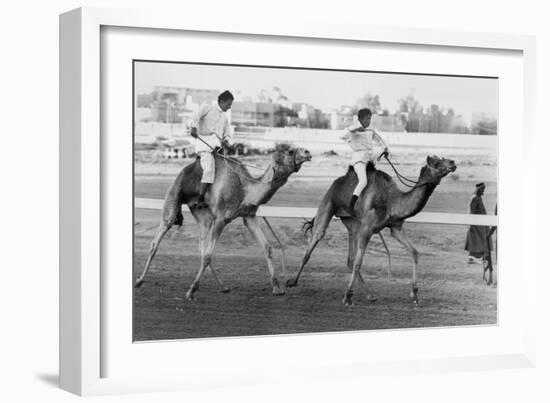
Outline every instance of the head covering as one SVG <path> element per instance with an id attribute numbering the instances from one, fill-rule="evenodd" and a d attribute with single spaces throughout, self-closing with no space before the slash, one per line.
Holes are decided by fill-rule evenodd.
<path id="1" fill-rule="evenodd" d="M 481 182 L 475 185 L 476 187 L 476 189 L 478 189 L 482 187 L 485 187 L 486 186 L 484 182 Z"/>

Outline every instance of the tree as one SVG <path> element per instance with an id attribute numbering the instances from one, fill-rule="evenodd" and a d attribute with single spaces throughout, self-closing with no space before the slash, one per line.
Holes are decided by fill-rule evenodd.
<path id="1" fill-rule="evenodd" d="M 405 130 L 408 132 L 418 132 L 422 130 L 422 123 L 423 115 L 422 107 L 419 102 L 415 99 L 414 94 L 414 90 L 410 90 L 412 91 L 404 98 L 398 99 L 398 112 L 405 124 Z"/>
<path id="2" fill-rule="evenodd" d="M 289 122 L 290 118 L 294 118 L 298 117 L 298 116 L 297 112 L 292 109 L 279 105 L 275 111 L 274 114 L 274 126 L 277 127 L 285 127 Z"/>
<path id="3" fill-rule="evenodd" d="M 419 102 L 415 99 L 414 94 L 414 90 L 413 90 L 404 98 L 402 98 L 398 100 L 399 110 L 397 111 L 411 114 L 412 113 L 416 113 L 421 112 L 422 108 Z"/>
<path id="4" fill-rule="evenodd" d="M 330 123 L 330 122 L 329 118 L 318 109 L 314 109 L 313 113 L 310 114 L 308 118 L 308 127 L 312 128 L 325 129 L 329 127 Z"/>
<path id="5" fill-rule="evenodd" d="M 357 100 L 357 104 L 359 108 L 369 108 L 373 114 L 378 114 L 381 110 L 381 104 L 379 95 L 373 95 L 369 93 L 367 93 L 361 97 Z"/>

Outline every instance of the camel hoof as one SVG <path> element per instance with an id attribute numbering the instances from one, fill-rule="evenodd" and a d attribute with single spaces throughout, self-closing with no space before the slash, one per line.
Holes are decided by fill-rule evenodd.
<path id="1" fill-rule="evenodd" d="M 419 288 L 415 287 L 411 290 L 410 297 L 411 299 L 414 304 L 418 304 L 418 289 Z"/>
<path id="2" fill-rule="evenodd" d="M 346 293 L 344 298 L 343 301 L 342 301 L 345 306 L 352 306 L 353 304 L 352 299 L 352 295 L 354 295 L 350 292 L 348 293 Z"/>
<path id="3" fill-rule="evenodd" d="M 343 304 L 344 305 L 349 307 L 353 306 L 353 303 L 351 298 L 345 297 L 342 302 Z"/>
<path id="4" fill-rule="evenodd" d="M 297 280 L 293 279 L 288 279 L 286 282 L 286 286 L 290 288 L 297 286 Z"/>
<path id="5" fill-rule="evenodd" d="M 189 289 L 186 294 L 186 299 L 190 301 L 195 301 L 195 297 L 194 296 L 195 292 L 199 289 L 199 283 L 197 282 L 195 283 L 193 283 Z"/>
<path id="6" fill-rule="evenodd" d="M 377 297 L 373 295 L 367 295 L 367 301 L 370 302 L 375 302 L 377 301 Z"/>
<path id="7" fill-rule="evenodd" d="M 223 288 L 222 290 L 221 288 L 221 293 L 228 294 L 226 293 L 230 293 L 231 290 L 228 288 Z"/>
<path id="8" fill-rule="evenodd" d="M 273 289 L 273 295 L 278 296 L 286 295 L 286 291 L 281 289 Z"/>
<path id="9" fill-rule="evenodd" d="M 134 288 L 139 288 L 143 285 L 144 281 L 142 278 L 141 280 L 137 280 L 134 286 Z"/>

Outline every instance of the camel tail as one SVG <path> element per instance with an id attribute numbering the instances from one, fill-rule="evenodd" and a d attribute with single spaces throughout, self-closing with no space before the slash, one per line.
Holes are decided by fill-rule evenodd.
<path id="1" fill-rule="evenodd" d="M 306 236 L 309 231 L 311 234 L 314 224 L 315 218 L 310 219 L 312 220 L 305 220 L 305 221 L 302 226 L 302 231 L 305 237 Z"/>

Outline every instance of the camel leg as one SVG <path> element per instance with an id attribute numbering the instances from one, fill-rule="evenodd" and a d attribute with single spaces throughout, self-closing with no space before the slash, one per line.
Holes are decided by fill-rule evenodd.
<path id="1" fill-rule="evenodd" d="M 300 267 L 296 276 L 294 279 L 288 279 L 286 283 L 287 287 L 292 287 L 297 286 L 299 278 L 305 266 L 309 260 L 313 251 L 317 245 L 323 238 L 325 236 L 326 230 L 333 216 L 333 213 L 331 208 L 321 206 L 318 210 L 317 216 L 315 217 L 312 235 L 307 248 Z"/>
<path id="2" fill-rule="evenodd" d="M 389 282 L 391 279 L 391 256 L 389 250 L 389 249 L 381 232 L 378 233 L 378 234 L 387 253 L 388 259 L 388 263 L 387 278 Z"/>
<path id="3" fill-rule="evenodd" d="M 162 222 L 157 231 L 156 235 L 151 243 L 148 257 L 146 262 L 145 267 L 141 275 L 137 280 L 135 284 L 135 288 L 139 288 L 143 284 L 145 276 L 150 266 L 153 259 L 156 254 L 160 243 L 162 239 L 166 233 L 172 226 L 170 223 Z"/>
<path id="4" fill-rule="evenodd" d="M 201 254 L 201 264 L 194 280 L 186 294 L 186 298 L 189 300 L 194 300 L 194 293 L 198 290 L 199 286 L 200 280 L 206 268 L 211 264 L 212 256 L 216 244 L 225 226 L 224 220 L 216 220 L 208 228 L 203 242 L 203 246 Z"/>
<path id="5" fill-rule="evenodd" d="M 391 235 L 401 243 L 411 254 L 413 261 L 412 281 L 410 297 L 415 304 L 418 304 L 418 298 L 417 275 L 418 252 L 406 236 L 402 226 L 397 227 L 391 227 Z"/>
<path id="6" fill-rule="evenodd" d="M 199 246 L 199 251 L 201 255 L 202 257 L 204 253 L 204 243 L 208 230 L 208 225 L 201 225 L 200 227 Z M 211 263 L 209 266 L 211 270 L 214 277 L 214 278 L 218 284 L 222 293 L 226 293 L 230 292 L 229 288 L 226 287 L 221 279 L 218 275 Z"/>
<path id="7" fill-rule="evenodd" d="M 352 270 L 349 283 L 344 296 L 343 303 L 344 305 L 349 306 L 353 304 L 352 300 L 353 292 L 353 286 L 355 278 L 360 271 L 363 259 L 371 234 L 367 233 L 368 234 L 358 234 L 356 240 L 355 253 Z M 368 295 L 368 300 L 373 302 L 377 299 L 374 296 Z"/>
<path id="8" fill-rule="evenodd" d="M 347 265 L 350 272 L 354 271 L 353 270 L 353 259 L 355 255 L 355 244 L 353 228 L 353 218 L 349 217 L 344 217 L 340 219 L 348 231 L 348 252 Z M 365 281 L 362 276 L 360 272 L 355 273 L 362 284 L 365 284 Z"/>
<path id="9" fill-rule="evenodd" d="M 219 286 L 222 293 L 229 293 L 230 291 L 230 289 L 226 287 L 214 268 L 210 262 L 209 266 L 215 279 Z"/>
<path id="10" fill-rule="evenodd" d="M 264 252 L 268 267 L 273 293 L 275 295 L 283 295 L 286 293 L 284 289 L 281 288 L 278 280 L 275 275 L 275 271 L 272 258 L 272 247 L 267 240 L 260 226 L 259 221 L 257 217 L 244 217 L 243 220 L 245 225 L 250 231 L 260 244 Z"/>

